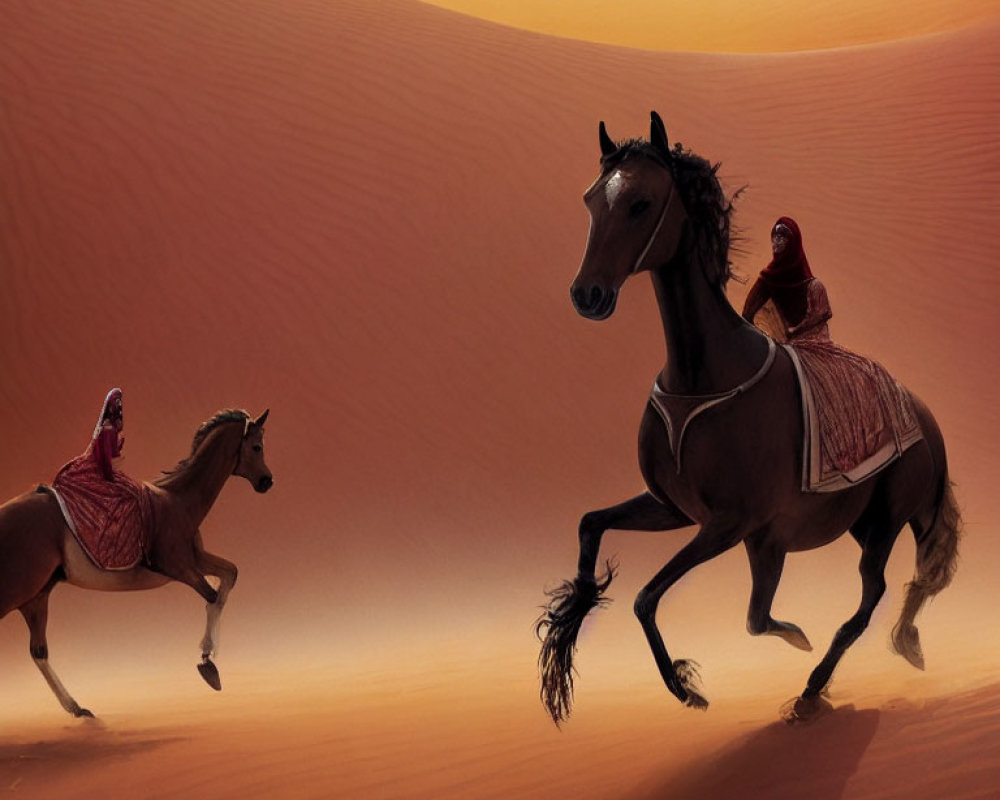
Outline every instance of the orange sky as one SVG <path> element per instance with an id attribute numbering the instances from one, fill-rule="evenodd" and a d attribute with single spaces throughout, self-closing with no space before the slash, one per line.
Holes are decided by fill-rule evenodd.
<path id="1" fill-rule="evenodd" d="M 412 685 L 446 661 L 461 685 L 488 692 L 490 670 L 503 669 L 532 687 L 536 645 L 530 631 L 545 586 L 573 574 L 579 514 L 641 491 L 634 437 L 649 385 L 664 356 L 651 289 L 643 276 L 624 288 L 616 317 L 599 326 L 578 318 L 567 299 L 589 224 L 580 194 L 597 174 L 597 120 L 616 137 L 646 135 L 650 108 L 661 111 L 671 136 L 716 161 L 729 190 L 748 183 L 735 219 L 745 238 L 735 266 L 750 277 L 767 259 L 766 231 L 780 213 L 800 220 L 811 264 L 830 289 L 837 339 L 882 361 L 932 407 L 943 429 L 968 528 L 957 583 L 928 608 L 922 627 L 931 681 L 951 680 L 946 664 L 995 664 L 996 643 L 982 644 L 985 621 L 996 627 L 997 405 L 1000 230 L 993 220 L 1000 176 L 990 143 L 1000 127 L 1000 38 L 996 22 L 850 51 L 744 56 L 637 51 L 533 35 L 404 0 L 233 4 L 203 0 L 76 3 L 3 4 L 0 90 L 9 112 L 0 133 L 0 410 L 7 454 L 0 464 L 0 494 L 7 498 L 53 476 L 60 464 L 83 449 L 107 387 L 124 386 L 129 473 L 149 479 L 185 455 L 197 424 L 223 406 L 271 407 L 266 452 L 277 486 L 263 497 L 238 480 L 227 487 L 204 528 L 205 542 L 241 567 L 223 626 L 222 675 L 304 661 L 334 678 L 394 662 Z M 110 699 L 107 682 L 155 668 L 190 677 L 191 696 L 204 690 L 193 670 L 204 610 L 192 591 L 175 586 L 127 597 L 59 588 L 53 598 L 49 641 L 66 685 Z M 661 615 L 670 644 L 705 664 L 715 697 L 744 690 L 752 673 L 772 692 L 798 691 L 814 658 L 743 632 L 749 579 L 744 553 L 734 549 L 671 590 Z M 691 534 L 609 534 L 606 550 L 623 563 L 613 605 L 585 631 L 580 688 L 593 710 L 602 692 L 662 690 L 630 605 L 635 592 Z M 857 604 L 856 547 L 846 540 L 790 559 L 776 607 L 823 645 Z M 913 565 L 913 542 L 904 535 L 889 565 L 887 600 L 837 676 L 846 686 L 883 669 L 895 680 L 909 669 L 883 645 Z M 46 708 L 55 705 L 29 660 L 24 625 L 16 613 L 0 621 L 0 660 L 8 681 Z M 738 306 L 747 287 L 734 282 L 729 295 Z"/>
<path id="2" fill-rule="evenodd" d="M 739 0 L 622 0 L 616 3 L 605 0 L 423 0 L 428 3 L 484 19 L 542 33 L 604 43 L 655 50 L 711 52 L 776 52 L 830 48 L 888 41 L 941 32 L 996 18 L 1000 10 L 995 0 L 915 0 L 904 5 L 896 0 L 846 0 L 837 3 L 793 0 L 772 0 L 750 3 Z"/>

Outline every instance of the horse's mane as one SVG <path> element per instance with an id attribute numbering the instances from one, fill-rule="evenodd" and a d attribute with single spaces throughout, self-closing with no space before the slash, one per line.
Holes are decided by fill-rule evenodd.
<path id="1" fill-rule="evenodd" d="M 218 412 L 212 417 L 201 424 L 194 435 L 189 456 L 177 463 L 173 469 L 163 471 L 162 477 L 153 482 L 155 486 L 162 486 L 190 465 L 199 448 L 212 431 L 225 424 L 233 422 L 240 422 L 245 426 L 251 416 L 247 411 L 240 409 L 225 409 Z"/>
<path id="2" fill-rule="evenodd" d="M 601 160 L 602 169 L 605 173 L 632 155 L 650 158 L 670 171 L 690 220 L 693 237 L 692 254 L 710 280 L 722 289 L 734 275 L 729 257 L 730 249 L 737 249 L 734 245 L 740 238 L 731 225 L 733 204 L 745 187 L 739 189 L 727 197 L 717 176 L 721 163 L 713 164 L 683 147 L 681 143 L 675 143 L 668 157 L 650 142 L 642 139 L 629 139 L 618 144 L 618 150 Z"/>

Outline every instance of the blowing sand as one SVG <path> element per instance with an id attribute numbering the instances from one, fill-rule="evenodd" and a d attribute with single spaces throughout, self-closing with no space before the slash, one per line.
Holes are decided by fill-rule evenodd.
<path id="1" fill-rule="evenodd" d="M 144 710 L 110 714 L 98 721 L 47 726 L 0 736 L 0 788 L 16 797 L 81 798 L 116 796 L 159 798 L 203 797 L 388 798 L 541 798 L 556 795 L 633 800 L 760 798 L 779 799 L 995 798 L 1000 775 L 1000 686 L 992 684 L 942 697 L 913 700 L 886 696 L 836 700 L 836 710 L 808 726 L 791 728 L 774 718 L 778 699 L 730 700 L 705 714 L 666 707 L 653 697 L 616 695 L 561 732 L 515 698 L 532 687 L 497 678 L 492 695 L 466 693 L 439 677 L 425 677 L 422 685 L 396 686 L 384 674 L 338 690 L 325 689 L 303 674 L 295 677 L 295 690 L 260 691 L 250 684 L 267 682 L 267 675 L 246 675 L 247 685 L 220 710 L 210 705 L 147 700 Z"/>

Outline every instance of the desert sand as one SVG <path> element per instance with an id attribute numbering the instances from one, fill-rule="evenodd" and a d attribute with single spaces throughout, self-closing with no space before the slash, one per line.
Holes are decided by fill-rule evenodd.
<path id="1" fill-rule="evenodd" d="M 618 797 L 630 800 L 771 798 L 777 800 L 858 798 L 995 798 L 999 767 L 996 750 L 1000 713 L 1000 687 L 994 684 L 938 697 L 860 696 L 808 726 L 793 728 L 774 718 L 776 698 L 733 699 L 726 708 L 691 717 L 685 710 L 662 707 L 656 716 L 645 713 L 651 704 L 660 705 L 652 693 L 611 694 L 592 717 L 557 734 L 530 709 L 508 699 L 532 687 L 497 677 L 492 696 L 457 688 L 452 679 L 436 678 L 400 691 L 386 674 L 376 674 L 334 693 L 301 689 L 314 682 L 301 673 L 297 691 L 258 691 L 249 680 L 223 707 L 160 701 L 94 721 L 30 726 L 0 736 L 0 786 L 13 797 L 80 798 L 119 796 L 158 798 L 203 797 L 428 798 L 539 798 L 563 794 L 586 799 Z"/>
<path id="2" fill-rule="evenodd" d="M 95 726 L 66 719 L 27 656 L 27 635 L 18 614 L 0 620 L 0 789 L 29 796 L 86 797 L 134 786 L 134 796 L 309 797 L 648 797 L 738 792 L 742 771 L 776 797 L 894 797 L 898 786 L 916 787 L 907 797 L 993 797 L 1000 778 L 997 726 L 998 604 L 998 314 L 1000 18 L 936 33 L 816 52 L 737 54 L 652 52 L 538 35 L 413 2 L 53 2 L 0 7 L 0 243 L 1 495 L 8 498 L 46 479 L 85 445 L 107 387 L 125 388 L 126 471 L 148 479 L 186 455 L 195 427 L 220 407 L 271 408 L 266 455 L 277 485 L 264 497 L 238 481 L 226 489 L 203 531 L 206 543 L 242 569 L 223 624 L 221 695 L 207 689 L 193 670 L 204 613 L 198 597 L 179 586 L 124 597 L 57 589 L 48 625 L 52 662 L 70 691 L 101 718 Z M 698 569 L 664 598 L 659 618 L 673 653 L 700 661 L 712 706 L 705 715 L 681 708 L 663 688 L 631 611 L 631 597 L 691 534 L 609 534 L 604 551 L 622 562 L 611 605 L 584 630 L 575 717 L 558 732 L 537 703 L 532 626 L 546 587 L 573 573 L 579 514 L 641 491 L 633 443 L 649 384 L 665 355 L 647 279 L 626 286 L 614 318 L 599 326 L 576 317 L 567 296 L 588 229 L 580 194 L 597 174 L 597 121 L 604 118 L 615 138 L 646 134 L 650 108 L 661 112 L 671 136 L 715 162 L 730 192 L 746 184 L 734 218 L 743 235 L 734 265 L 748 279 L 766 262 L 768 227 L 782 213 L 800 221 L 810 262 L 831 293 L 834 337 L 882 362 L 932 408 L 944 431 L 966 525 L 959 576 L 920 619 L 928 671 L 918 674 L 884 646 L 913 566 L 913 538 L 904 532 L 887 569 L 889 589 L 866 634 L 844 658 L 833 683 L 834 714 L 799 732 L 773 727 L 780 703 L 799 692 L 817 657 L 744 634 L 750 575 L 738 550 Z M 845 540 L 789 559 L 774 610 L 823 646 L 858 603 L 857 547 Z M 796 772 L 773 772 L 793 747 Z M 748 286 L 734 281 L 729 295 L 738 307 Z"/>

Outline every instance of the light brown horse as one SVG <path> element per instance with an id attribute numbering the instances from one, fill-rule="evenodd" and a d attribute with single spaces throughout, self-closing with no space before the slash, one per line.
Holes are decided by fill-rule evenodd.
<path id="1" fill-rule="evenodd" d="M 827 652 L 786 714 L 789 721 L 811 716 L 829 706 L 820 696 L 845 650 L 861 635 L 885 590 L 884 567 L 899 532 L 908 522 L 917 541 L 916 572 L 892 637 L 895 650 L 920 669 L 924 665 L 914 618 L 926 599 L 947 586 L 955 569 L 960 519 L 950 487 L 942 435 L 928 408 L 913 397 L 923 438 L 875 476 L 843 490 L 822 494 L 801 489 L 803 420 L 795 372 L 789 354 L 740 317 L 726 298 L 731 202 L 721 190 L 713 165 L 678 146 L 670 148 L 661 119 L 653 112 L 650 139 L 613 143 L 600 123 L 601 174 L 583 197 L 591 216 L 590 236 L 570 297 L 578 313 L 591 320 L 604 320 L 613 313 L 621 285 L 637 272 L 649 272 L 659 305 L 668 358 L 656 379 L 677 414 L 672 432 L 650 402 L 646 407 L 639 433 L 639 463 L 648 491 L 618 505 L 584 514 L 579 527 L 578 576 L 555 590 L 536 630 L 544 636 L 539 660 L 542 702 L 557 724 L 569 716 L 573 687 L 573 656 L 581 623 L 589 611 L 602 603 L 614 569 L 598 579 L 595 572 L 601 538 L 608 529 L 662 531 L 697 525 L 697 533 L 640 592 L 634 608 L 666 686 L 684 705 L 705 709 L 707 701 L 697 690 L 693 662 L 671 659 L 655 621 L 657 606 L 664 593 L 689 570 L 743 542 L 753 581 L 747 625 L 750 634 L 775 634 L 799 649 L 812 650 L 806 635 L 794 624 L 772 619 L 770 611 L 787 553 L 828 545 L 848 529 L 860 545 L 861 602 L 857 611 L 837 632 Z"/>
<path id="2" fill-rule="evenodd" d="M 222 689 L 219 674 L 211 658 L 216 649 L 219 617 L 237 577 L 236 565 L 204 550 L 199 528 L 231 474 L 246 478 L 258 493 L 266 492 L 274 483 L 263 457 L 263 426 L 268 414 L 267 410 L 255 420 L 243 410 L 223 410 L 201 425 L 195 435 L 190 456 L 154 482 L 146 484 L 151 493 L 152 525 L 142 563 L 132 569 L 117 571 L 100 570 L 85 553 L 64 521 L 57 499 L 43 486 L 0 505 L 0 619 L 15 608 L 22 613 L 30 630 L 30 654 L 64 709 L 76 717 L 90 717 L 94 714 L 79 705 L 64 688 L 49 663 L 46 630 L 48 598 L 53 588 L 62 581 L 84 588 L 105 591 L 124 591 L 156 588 L 174 580 L 190 586 L 208 602 L 206 630 L 201 643 L 202 655 L 199 672 L 214 689 Z M 218 591 L 206 580 L 206 575 L 219 578 Z"/>

